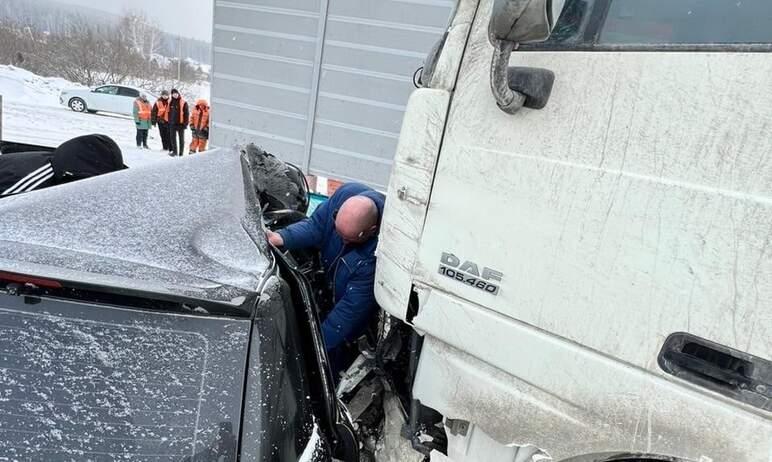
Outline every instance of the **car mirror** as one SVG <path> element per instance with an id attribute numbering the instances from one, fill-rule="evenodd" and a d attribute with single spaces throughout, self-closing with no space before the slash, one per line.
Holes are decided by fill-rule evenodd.
<path id="1" fill-rule="evenodd" d="M 554 74 L 547 70 L 518 68 L 514 73 L 509 68 L 510 54 L 522 43 L 543 41 L 548 38 L 563 8 L 565 0 L 494 0 L 489 27 L 489 38 L 495 49 L 493 54 L 491 66 L 491 89 L 500 110 L 512 115 L 524 106 L 540 110 L 546 105 L 554 80 Z"/>

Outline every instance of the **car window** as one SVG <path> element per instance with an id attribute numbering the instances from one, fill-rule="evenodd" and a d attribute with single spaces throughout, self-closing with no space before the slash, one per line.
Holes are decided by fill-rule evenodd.
<path id="1" fill-rule="evenodd" d="M 106 94 L 113 95 L 117 95 L 118 93 L 118 88 L 114 86 L 104 86 L 96 89 L 95 90 L 96 93 Z"/>
<path id="2" fill-rule="evenodd" d="M 602 49 L 616 46 L 631 45 L 654 47 L 665 45 L 701 45 L 772 44 L 772 0 L 747 0 L 737 1 L 715 0 L 649 0 L 644 2 L 639 0 L 568 0 L 549 40 L 543 43 L 526 45 L 524 49 L 540 49 L 547 48 L 558 49 L 595 48 Z"/>
<path id="3" fill-rule="evenodd" d="M 135 89 L 123 87 L 119 87 L 119 95 L 122 96 L 132 97 L 136 98 L 140 95 L 139 91 Z"/>

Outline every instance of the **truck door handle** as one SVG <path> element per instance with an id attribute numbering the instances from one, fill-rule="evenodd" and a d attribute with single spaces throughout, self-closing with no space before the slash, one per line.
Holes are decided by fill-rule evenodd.
<path id="1" fill-rule="evenodd" d="M 765 410 L 772 410 L 772 361 L 756 356 L 686 333 L 674 333 L 667 338 L 658 357 L 658 364 L 667 373 L 702 387 Z"/>
<path id="2" fill-rule="evenodd" d="M 703 376 L 707 378 L 728 386 L 735 387 L 747 387 L 752 382 L 745 373 L 746 370 L 752 370 L 752 365 L 746 361 L 735 358 L 739 363 L 730 360 L 733 364 L 727 364 L 722 360 L 716 359 L 722 354 L 712 349 L 712 357 L 710 360 L 702 359 L 687 353 L 671 351 L 666 353 L 666 358 L 675 366 L 679 367 L 684 371 Z"/>

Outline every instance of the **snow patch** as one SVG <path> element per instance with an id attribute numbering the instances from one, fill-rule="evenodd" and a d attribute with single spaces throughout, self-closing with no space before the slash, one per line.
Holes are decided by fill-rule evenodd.
<path id="1" fill-rule="evenodd" d="M 51 436 L 51 437 L 59 441 L 62 441 L 62 431 L 58 429 L 53 429 L 49 432 Z"/>
<path id="2" fill-rule="evenodd" d="M 312 462 L 315 460 L 315 456 L 317 452 L 320 447 L 321 441 L 321 437 L 319 431 L 318 425 L 315 423 L 309 440 L 303 452 L 297 462 Z"/>
<path id="3" fill-rule="evenodd" d="M 76 136 L 98 133 L 108 135 L 118 143 L 122 150 L 125 163 L 130 167 L 142 166 L 158 161 L 172 161 L 161 149 L 161 139 L 157 128 L 150 129 L 149 140 L 150 150 L 136 149 L 136 130 L 131 117 L 100 113 L 94 114 L 74 112 L 59 103 L 59 95 L 62 90 L 85 87 L 60 78 L 52 78 L 42 77 L 23 69 L 7 65 L 0 65 L 0 93 L 3 97 L 3 123 L 2 140 L 49 147 L 55 147 Z M 193 104 L 197 98 L 210 98 L 210 82 L 200 82 L 189 86 L 184 95 Z M 190 142 L 191 136 L 189 131 L 186 135 L 186 143 Z"/>
<path id="4" fill-rule="evenodd" d="M 42 77 L 23 69 L 7 65 L 0 65 L 0 93 L 3 97 L 4 102 L 10 102 L 24 104 L 32 106 L 59 106 L 59 95 L 62 90 L 76 88 L 85 88 L 84 86 L 73 83 L 61 78 L 52 78 Z"/>

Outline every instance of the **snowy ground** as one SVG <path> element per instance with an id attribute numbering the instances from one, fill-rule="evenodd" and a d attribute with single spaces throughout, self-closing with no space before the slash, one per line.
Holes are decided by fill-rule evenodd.
<path id="1" fill-rule="evenodd" d="M 77 113 L 59 104 L 59 93 L 64 88 L 72 88 L 78 86 L 63 79 L 53 78 L 43 78 L 24 70 L 8 66 L 0 66 L 0 93 L 3 97 L 2 140 L 54 147 L 76 136 L 98 133 L 108 135 L 120 145 L 127 165 L 135 166 L 169 158 L 161 149 L 161 142 L 157 127 L 151 130 L 148 143 L 151 150 L 137 150 L 135 140 L 136 130 L 132 119 L 125 116 L 101 113 L 95 114 Z M 186 135 L 186 143 L 190 142 L 190 131 Z"/>

